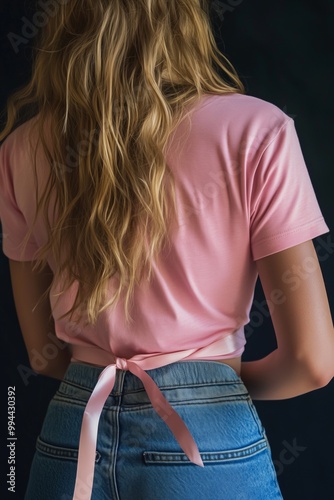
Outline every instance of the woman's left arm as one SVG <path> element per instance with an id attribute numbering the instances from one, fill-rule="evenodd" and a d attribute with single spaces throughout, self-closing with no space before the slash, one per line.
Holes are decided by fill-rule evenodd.
<path id="1" fill-rule="evenodd" d="M 53 273 L 49 266 L 44 267 L 43 271 L 40 272 L 32 271 L 35 262 L 21 262 L 9 259 L 9 264 L 13 294 L 18 319 L 26 348 L 28 354 L 31 367 L 36 373 L 62 380 L 65 373 L 70 362 L 71 356 L 69 345 L 58 339 L 55 334 L 54 321 L 53 316 L 50 320 L 51 310 L 48 294 L 41 301 L 40 299 L 52 282 L 53 277 Z M 38 306 L 34 308 L 38 302 Z"/>

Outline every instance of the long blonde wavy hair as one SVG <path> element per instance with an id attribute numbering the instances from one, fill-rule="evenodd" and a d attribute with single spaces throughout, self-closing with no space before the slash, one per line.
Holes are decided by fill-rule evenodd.
<path id="1" fill-rule="evenodd" d="M 36 191 L 36 213 L 34 222 L 23 242 L 23 252 L 32 233 L 39 211 L 43 210 L 49 241 L 36 252 L 34 270 L 42 270 L 51 251 L 56 266 L 53 280 L 63 279 L 64 288 L 60 295 L 77 280 L 79 284 L 74 305 L 61 319 L 83 306 L 89 324 L 95 324 L 99 314 L 108 307 L 116 304 L 125 291 L 125 321 L 132 323 L 129 306 L 135 287 L 145 278 L 151 280 L 153 259 L 169 244 L 169 228 L 177 213 L 174 178 L 166 160 L 168 139 L 184 118 L 190 116 L 189 108 L 205 94 L 245 93 L 245 89 L 233 66 L 217 47 L 212 31 L 209 0 L 57 0 L 57 8 L 34 42 L 32 77 L 28 83 L 10 96 L 7 102 L 7 118 L 4 130 L 0 134 L 1 141 L 14 129 L 19 111 L 25 108 L 25 119 L 33 118 L 50 168 L 48 183 L 40 200 Z M 56 193 L 57 216 L 51 225 L 47 215 L 52 192 Z M 86 153 L 77 153 L 75 169 L 69 159 L 68 151 L 76 151 L 89 134 Z M 111 277 L 116 278 L 118 286 L 113 297 L 106 303 L 106 287 Z M 37 143 L 33 160 L 37 185 L 36 160 Z M 46 132 L 52 139 L 52 149 L 46 142 Z M 227 77 L 228 81 L 218 74 L 219 67 Z"/>

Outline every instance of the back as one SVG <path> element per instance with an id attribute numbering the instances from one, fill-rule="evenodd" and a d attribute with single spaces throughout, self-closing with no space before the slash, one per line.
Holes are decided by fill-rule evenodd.
<path id="1" fill-rule="evenodd" d="M 172 229 L 172 248 L 161 255 L 154 265 L 155 275 L 151 283 L 143 283 L 135 292 L 131 313 L 135 327 L 125 325 L 122 299 L 116 306 L 101 313 L 95 327 L 72 324 L 66 319 L 58 320 L 73 304 L 76 292 L 76 284 L 61 297 L 57 304 L 54 296 L 61 288 L 61 283 L 54 283 L 50 296 L 57 336 L 75 347 L 92 347 L 92 342 L 102 352 L 128 359 L 137 355 L 165 354 L 206 348 L 206 359 L 231 358 L 241 356 L 246 342 L 243 328 L 249 321 L 258 272 L 257 261 L 300 244 L 329 231 L 321 213 L 301 151 L 293 120 L 273 104 L 254 97 L 237 94 L 206 95 L 193 111 L 190 131 L 187 120 L 183 121 L 170 139 L 168 162 L 175 176 L 178 211 L 178 225 Z M 29 121 L 8 136 L 1 149 L 1 183 L 0 210 L 4 233 L 8 235 L 3 241 L 3 251 L 11 259 L 18 259 L 21 242 L 35 214 L 34 198 L 29 194 L 34 191 L 32 168 L 25 157 L 25 137 Z M 35 251 L 47 241 L 41 218 L 26 250 L 26 260 L 33 260 Z M 47 170 L 42 155 L 38 163 L 39 181 L 44 182 Z M 51 258 L 49 264 L 52 270 L 54 264 Z"/>

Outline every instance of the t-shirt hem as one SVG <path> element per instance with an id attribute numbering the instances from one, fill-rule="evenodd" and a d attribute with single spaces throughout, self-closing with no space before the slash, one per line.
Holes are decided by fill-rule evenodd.
<path id="1" fill-rule="evenodd" d="M 330 230 L 322 216 L 302 226 L 281 233 L 264 240 L 261 240 L 252 246 L 253 260 L 255 261 L 270 255 L 287 249 L 315 238 L 323 234 L 330 232 Z"/>

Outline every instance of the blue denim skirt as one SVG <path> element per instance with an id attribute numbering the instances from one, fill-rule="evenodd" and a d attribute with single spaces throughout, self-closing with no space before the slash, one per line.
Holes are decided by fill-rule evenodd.
<path id="1" fill-rule="evenodd" d="M 117 370 L 115 385 L 104 406 L 99 423 L 92 496 L 92 500 L 193 500 L 212 498 L 216 500 L 279 500 L 283 498 L 278 482 L 266 433 L 249 394 L 241 379 L 231 367 L 221 362 L 195 360 L 176 362 L 147 372 L 156 383 L 165 397 L 185 422 L 196 442 L 205 467 L 199 467 L 188 460 L 169 428 L 153 408 L 141 381 L 129 371 Z M 82 363 L 72 362 L 48 408 L 41 432 L 37 439 L 25 500 L 72 500 L 74 491 L 81 424 L 86 404 L 103 368 Z"/>

